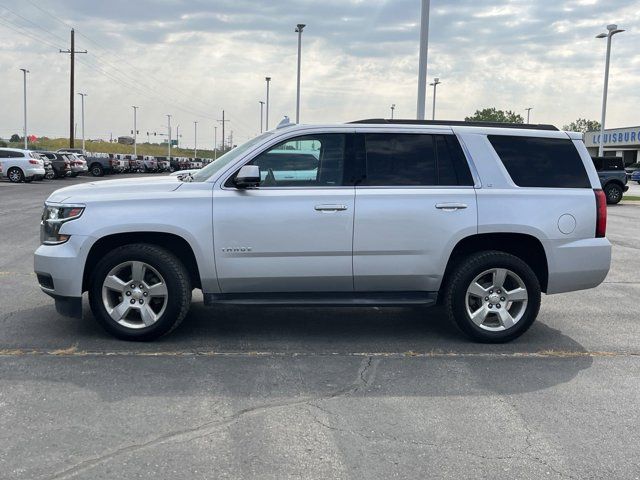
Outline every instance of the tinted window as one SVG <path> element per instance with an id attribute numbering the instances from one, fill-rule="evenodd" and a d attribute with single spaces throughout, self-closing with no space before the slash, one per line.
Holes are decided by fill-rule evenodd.
<path id="1" fill-rule="evenodd" d="M 429 186 L 437 184 L 436 162 L 433 135 L 412 134 L 368 133 L 365 137 L 366 161 L 366 175 L 361 184 L 372 186 Z"/>
<path id="2" fill-rule="evenodd" d="M 474 183 L 469 168 L 468 164 L 458 140 L 454 135 L 436 135 L 438 175 L 438 184 L 442 186 L 472 186 Z"/>
<path id="3" fill-rule="evenodd" d="M 582 161 L 572 141 L 567 139 L 488 135 L 488 138 L 515 184 L 522 187 L 582 188 L 590 188 L 590 183 Z"/>
<path id="4" fill-rule="evenodd" d="M 433 186 L 438 185 L 445 186 L 474 185 L 466 159 L 458 141 L 454 135 L 408 134 L 393 134 L 385 133 L 383 134 L 365 134 L 366 162 L 366 177 L 361 185 L 382 186 Z"/>

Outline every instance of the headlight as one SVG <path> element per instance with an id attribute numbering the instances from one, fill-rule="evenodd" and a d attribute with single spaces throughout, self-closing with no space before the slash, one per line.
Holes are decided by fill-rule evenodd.
<path id="1" fill-rule="evenodd" d="M 69 239 L 69 235 L 61 235 L 59 232 L 63 223 L 79 218 L 82 214 L 85 207 L 80 205 L 67 205 L 55 206 L 45 204 L 41 222 L 40 239 L 42 244 L 51 245 L 61 244 L 65 242 Z"/>

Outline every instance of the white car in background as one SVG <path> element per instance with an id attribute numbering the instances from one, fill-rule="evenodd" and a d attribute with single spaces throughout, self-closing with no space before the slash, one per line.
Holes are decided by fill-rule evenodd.
<path id="1" fill-rule="evenodd" d="M 7 177 L 11 182 L 15 183 L 24 182 L 28 183 L 35 179 L 43 179 L 46 173 L 43 160 L 39 155 L 28 150 L 7 148 L 0 148 L 0 162 L 2 165 L 2 175 Z"/>
<path id="2" fill-rule="evenodd" d="M 69 160 L 70 164 L 70 176 L 75 177 L 80 174 L 88 172 L 88 166 L 86 160 L 82 154 L 71 152 L 60 152 L 66 155 Z"/>

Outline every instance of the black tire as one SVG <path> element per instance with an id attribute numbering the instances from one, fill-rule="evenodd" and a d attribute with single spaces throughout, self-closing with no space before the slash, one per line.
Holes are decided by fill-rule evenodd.
<path id="1" fill-rule="evenodd" d="M 24 174 L 20 168 L 16 167 L 13 167 L 8 169 L 7 173 L 7 177 L 11 183 L 19 183 L 25 180 L 25 178 Z"/>
<path id="2" fill-rule="evenodd" d="M 93 165 L 92 163 L 90 170 L 91 174 L 95 177 L 99 177 L 104 176 L 104 170 L 102 166 L 98 163 L 94 163 Z"/>
<path id="3" fill-rule="evenodd" d="M 90 278 L 89 295 L 90 306 L 94 316 L 98 322 L 106 331 L 123 340 L 142 341 L 150 341 L 168 333 L 177 327 L 185 317 L 190 307 L 192 288 L 189 274 L 182 262 L 174 255 L 166 249 L 154 245 L 141 243 L 121 246 L 106 254 L 96 266 Z M 112 319 L 106 309 L 102 299 L 102 287 L 104 280 L 112 268 L 127 261 L 141 261 L 153 267 L 164 278 L 168 292 L 165 309 L 156 322 L 149 326 L 136 329 L 124 326 Z"/>
<path id="4" fill-rule="evenodd" d="M 471 255 L 460 261 L 452 271 L 446 286 L 444 304 L 449 317 L 467 336 L 476 341 L 484 343 L 501 343 L 511 341 L 526 332 L 538 315 L 541 301 L 541 288 L 537 277 L 529 265 L 519 258 L 513 255 L 497 251 L 483 251 Z M 522 281 L 526 287 L 528 298 L 522 317 L 511 327 L 501 331 L 489 331 L 477 325 L 472 321 L 467 308 L 467 290 L 477 276 L 486 271 L 494 268 L 507 269 L 516 274 Z"/>
<path id="5" fill-rule="evenodd" d="M 610 183 L 605 186 L 604 190 L 607 200 L 607 204 L 615 204 L 619 203 L 622 199 L 623 191 L 622 187 L 615 183 Z"/>
<path id="6" fill-rule="evenodd" d="M 51 171 L 49 172 L 47 172 L 44 179 L 51 180 L 57 177 L 56 176 L 55 172 Z"/>
<path id="7" fill-rule="evenodd" d="M 69 176 L 73 178 L 77 177 L 80 174 L 76 172 L 74 172 L 69 175 Z"/>

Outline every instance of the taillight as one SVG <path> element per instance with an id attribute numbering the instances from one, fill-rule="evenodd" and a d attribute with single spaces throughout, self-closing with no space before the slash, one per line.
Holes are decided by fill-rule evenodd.
<path id="1" fill-rule="evenodd" d="M 29 163 L 34 165 L 38 165 L 39 163 L 39 161 L 35 160 L 31 160 L 33 159 L 29 160 Z"/>
<path id="2" fill-rule="evenodd" d="M 607 211 L 607 207 L 606 196 L 602 189 L 594 189 L 595 196 L 596 202 L 596 225 L 595 238 L 602 238 L 606 236 Z"/>

